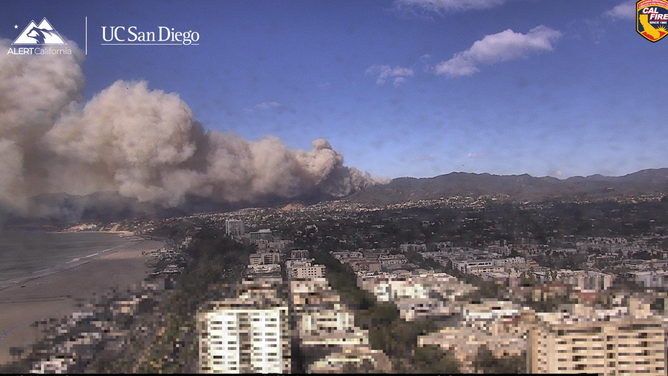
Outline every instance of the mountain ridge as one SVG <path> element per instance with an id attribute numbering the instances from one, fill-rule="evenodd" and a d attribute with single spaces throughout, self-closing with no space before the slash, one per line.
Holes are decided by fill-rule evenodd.
<path id="1" fill-rule="evenodd" d="M 452 196 L 480 196 L 507 195 L 512 200 L 540 200 L 557 198 L 568 199 L 602 199 L 635 195 L 658 194 L 668 194 L 668 167 L 659 169 L 647 169 L 621 176 L 605 176 L 596 174 L 584 177 L 578 176 L 561 179 L 547 176 L 535 177 L 528 174 L 512 175 L 497 175 L 486 173 L 453 172 L 428 178 L 399 177 L 385 185 L 370 187 L 348 196 L 344 199 L 351 202 L 375 204 L 393 204 L 411 200 L 430 199 Z"/>
<path id="2" fill-rule="evenodd" d="M 635 195 L 668 194 L 668 168 L 642 170 L 622 176 L 605 176 L 598 174 L 585 177 L 577 176 L 561 179 L 547 176 L 535 177 L 528 174 L 512 175 L 498 175 L 487 173 L 454 172 L 427 178 L 402 177 L 393 179 L 387 184 L 368 187 L 340 199 L 348 202 L 379 205 L 400 203 L 413 200 L 430 199 L 457 196 L 503 196 L 512 201 L 538 201 L 550 199 L 574 200 L 591 199 L 608 199 Z M 250 207 L 266 206 L 307 205 L 339 199 L 319 193 L 290 198 L 267 195 L 259 202 L 243 202 L 231 203 L 194 196 L 187 198 L 180 207 L 168 208 L 156 203 L 140 202 L 134 199 L 124 197 L 116 192 L 96 192 L 86 195 L 73 195 L 65 193 L 51 193 L 32 197 L 33 206 L 39 214 L 27 216 L 0 213 L 0 223 L 14 224 L 42 222 L 56 225 L 81 221 L 110 222 L 141 216 L 161 218 L 188 215 L 196 213 L 234 210 Z"/>

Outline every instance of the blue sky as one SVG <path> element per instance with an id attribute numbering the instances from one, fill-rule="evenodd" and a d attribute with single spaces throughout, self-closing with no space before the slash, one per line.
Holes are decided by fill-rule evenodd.
<path id="1" fill-rule="evenodd" d="M 0 38 L 15 39 L 19 29 L 46 16 L 59 33 L 84 48 L 85 40 L 84 17 L 88 17 L 88 55 L 85 60 L 86 100 L 118 80 L 148 80 L 150 88 L 178 93 L 207 129 L 236 133 L 251 140 L 268 135 L 278 136 L 290 147 L 309 150 L 313 139 L 324 137 L 345 156 L 346 164 L 384 177 L 426 177 L 457 171 L 563 177 L 594 174 L 621 175 L 647 168 L 668 167 L 668 130 L 663 68 L 668 52 L 668 38 L 653 44 L 636 34 L 632 1 L 457 0 L 335 1 L 324 0 L 212 1 L 3 1 L 0 17 Z M 199 32 L 200 46 L 102 46 L 101 25 L 136 25 L 140 30 L 153 31 L 160 25 Z"/>

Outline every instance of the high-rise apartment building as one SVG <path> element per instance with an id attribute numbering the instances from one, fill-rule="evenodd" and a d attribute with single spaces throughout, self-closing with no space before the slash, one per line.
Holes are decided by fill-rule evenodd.
<path id="1" fill-rule="evenodd" d="M 209 303 L 199 311 L 200 355 L 200 372 L 207 373 L 291 373 L 290 333 L 287 302 L 277 297 L 275 293 L 265 289 L 262 285 L 254 286 L 244 283 L 241 288 L 243 292 L 238 298 Z"/>
<path id="2" fill-rule="evenodd" d="M 261 229 L 257 231 L 249 233 L 250 243 L 254 244 L 259 241 L 267 241 L 269 242 L 274 240 L 274 238 L 270 229 Z"/>
<path id="3" fill-rule="evenodd" d="M 595 373 L 608 376 L 639 375 L 666 375 L 665 354 L 666 344 L 662 317 L 652 314 L 647 306 L 638 305 L 634 307 L 609 310 L 596 310 L 590 307 L 575 307 L 569 312 L 540 313 L 535 315 L 535 321 L 531 320 L 528 343 L 527 373 Z"/>
<path id="4" fill-rule="evenodd" d="M 226 234 L 232 236 L 240 236 L 244 234 L 245 230 L 243 221 L 230 219 L 231 220 L 226 220 L 225 225 L 226 223 Z"/>

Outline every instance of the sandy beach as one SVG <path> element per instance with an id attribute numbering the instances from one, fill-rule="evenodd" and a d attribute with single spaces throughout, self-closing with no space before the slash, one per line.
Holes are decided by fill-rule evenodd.
<path id="1" fill-rule="evenodd" d="M 9 348 L 13 346 L 23 346 L 33 343 L 37 336 L 37 330 L 29 325 L 34 321 L 47 319 L 51 317 L 61 318 L 73 312 L 76 308 L 77 299 L 88 299 L 107 292 L 112 288 L 123 289 L 142 281 L 151 271 L 146 265 L 147 256 L 142 255 L 142 251 L 152 251 L 164 246 L 164 242 L 151 240 L 141 240 L 119 248 L 113 252 L 92 258 L 88 262 L 60 272 L 29 280 L 18 285 L 0 290 L 0 364 L 10 362 Z"/>

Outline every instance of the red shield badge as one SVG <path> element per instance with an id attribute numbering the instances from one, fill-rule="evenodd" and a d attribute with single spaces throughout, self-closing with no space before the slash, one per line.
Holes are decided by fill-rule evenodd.
<path id="1" fill-rule="evenodd" d="M 637 32 L 646 39 L 652 42 L 656 42 L 664 38 L 668 33 L 668 0 L 642 0 L 637 2 L 636 16 Z"/>

